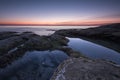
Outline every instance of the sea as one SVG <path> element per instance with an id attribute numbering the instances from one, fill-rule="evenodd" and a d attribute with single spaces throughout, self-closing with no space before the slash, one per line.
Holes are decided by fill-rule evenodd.
<path id="1" fill-rule="evenodd" d="M 7 31 L 12 31 L 19 32 L 23 32 L 30 31 L 35 33 L 39 35 L 49 35 L 53 34 L 56 30 L 65 29 L 84 29 L 93 27 L 97 27 L 95 26 L 0 26 L 0 32 Z"/>

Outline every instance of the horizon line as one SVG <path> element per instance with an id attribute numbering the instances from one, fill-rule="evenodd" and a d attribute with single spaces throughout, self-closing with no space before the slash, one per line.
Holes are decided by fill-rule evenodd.
<path id="1" fill-rule="evenodd" d="M 0 26 L 97 26 L 109 24 L 113 24 L 111 23 L 103 23 L 101 24 L 0 24 Z M 115 23 L 114 21 L 113 23 Z"/>

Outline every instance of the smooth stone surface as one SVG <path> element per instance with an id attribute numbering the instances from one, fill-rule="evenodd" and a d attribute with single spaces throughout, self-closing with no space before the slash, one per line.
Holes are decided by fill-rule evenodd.
<path id="1" fill-rule="evenodd" d="M 60 65 L 59 66 L 54 74 L 50 80 L 120 80 L 120 66 L 115 65 L 111 63 L 99 60 L 92 60 L 84 58 L 73 58 L 69 59 L 65 61 Z"/>

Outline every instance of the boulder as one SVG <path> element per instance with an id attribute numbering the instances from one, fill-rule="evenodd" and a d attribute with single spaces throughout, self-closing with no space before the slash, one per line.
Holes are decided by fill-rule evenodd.
<path id="1" fill-rule="evenodd" d="M 65 61 L 61 64 L 59 66 L 50 80 L 120 80 L 120 66 L 116 66 L 118 65 L 105 61 L 99 60 L 91 60 L 86 58 L 82 58 L 82 57 L 80 58 L 71 58 Z"/>

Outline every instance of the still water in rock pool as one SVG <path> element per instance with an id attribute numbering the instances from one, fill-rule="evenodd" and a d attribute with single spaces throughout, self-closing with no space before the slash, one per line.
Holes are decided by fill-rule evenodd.
<path id="1" fill-rule="evenodd" d="M 68 44 L 69 48 L 70 47 L 74 50 L 78 51 L 84 55 L 91 58 L 96 59 L 102 59 L 114 62 L 118 64 L 120 64 L 120 53 L 117 52 L 108 48 L 102 46 L 88 41 L 78 38 L 67 38 L 70 40 Z"/>
<path id="2" fill-rule="evenodd" d="M 52 75 L 54 71 L 61 62 L 64 62 L 62 61 L 68 58 L 68 57 L 64 52 L 57 50 L 53 50 L 55 51 L 38 51 L 26 52 L 24 56 L 21 58 L 15 61 L 11 64 L 5 68 L 4 69 L 0 69 L 0 80 L 49 80 Z"/>

